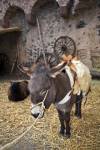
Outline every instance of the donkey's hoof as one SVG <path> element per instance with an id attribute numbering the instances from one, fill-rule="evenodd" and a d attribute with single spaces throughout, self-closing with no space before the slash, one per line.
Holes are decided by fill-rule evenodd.
<path id="1" fill-rule="evenodd" d="M 82 115 L 77 113 L 75 113 L 75 116 L 79 119 L 83 118 L 82 117 Z"/>
<path id="2" fill-rule="evenodd" d="M 80 115 L 78 115 L 77 118 L 80 119 L 83 117 Z"/>
<path id="3" fill-rule="evenodd" d="M 59 133 L 60 136 L 64 136 L 65 133 L 63 133 L 65 132 L 60 130 Z"/>
<path id="4" fill-rule="evenodd" d="M 70 134 L 65 134 L 65 136 L 64 137 L 68 139 L 70 138 L 71 134 L 69 133 Z"/>

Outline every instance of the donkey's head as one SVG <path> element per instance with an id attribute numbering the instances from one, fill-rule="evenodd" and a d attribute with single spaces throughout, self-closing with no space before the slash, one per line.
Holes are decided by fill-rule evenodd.
<path id="1" fill-rule="evenodd" d="M 25 72 L 29 75 L 30 75 L 29 85 L 28 86 L 31 98 L 32 106 L 31 111 L 32 115 L 36 118 L 39 117 L 39 118 L 43 117 L 44 111 L 45 109 L 44 108 L 48 109 L 51 104 L 52 103 L 53 103 L 55 99 L 56 91 L 55 87 L 54 78 L 56 78 L 56 75 L 59 74 L 65 65 L 65 63 L 62 63 L 58 66 L 51 69 L 49 66 L 44 63 L 38 63 L 34 65 L 35 66 L 31 68 L 33 69 L 24 68 L 24 72 Z"/>

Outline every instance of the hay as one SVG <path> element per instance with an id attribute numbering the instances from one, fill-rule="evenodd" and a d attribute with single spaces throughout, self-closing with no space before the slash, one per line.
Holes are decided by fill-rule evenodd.
<path id="1" fill-rule="evenodd" d="M 39 120 L 36 125 L 35 127 L 40 130 L 37 130 L 33 127 L 26 136 L 17 143 L 17 145 L 20 145 L 26 141 L 28 141 L 28 143 L 33 143 L 34 147 L 34 148 L 42 150 L 44 149 L 61 150 L 61 149 L 66 150 L 76 150 L 80 149 L 85 150 L 91 149 L 92 150 L 99 150 L 100 148 L 100 99 L 100 82 L 96 81 L 93 81 L 92 86 L 92 91 L 90 95 L 89 96 L 87 103 L 85 107 L 83 107 L 83 118 L 79 120 L 75 117 L 74 116 L 74 109 L 72 112 L 71 117 L 71 121 L 72 135 L 70 139 L 66 140 L 66 138 L 64 138 L 58 135 L 59 125 L 59 121 L 56 110 L 55 110 L 54 106 L 51 106 L 51 107 L 46 113 L 43 119 Z M 7 82 L 2 81 L 0 84 L 0 145 L 2 146 L 10 142 L 16 138 L 23 133 L 26 129 L 28 127 L 34 123 L 34 119 L 33 118 L 30 114 L 30 104 L 29 97 L 26 101 L 17 103 L 9 102 L 7 98 L 7 90 L 9 83 Z M 15 146 L 15 145 L 10 148 L 14 150 Z"/>

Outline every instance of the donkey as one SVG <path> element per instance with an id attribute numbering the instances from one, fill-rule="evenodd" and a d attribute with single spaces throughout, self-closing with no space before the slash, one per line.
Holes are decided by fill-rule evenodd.
<path id="1" fill-rule="evenodd" d="M 70 113 L 73 105 L 76 101 L 76 108 L 75 115 L 79 117 L 80 119 L 81 115 L 81 106 L 82 98 L 81 94 L 77 96 L 76 93 L 74 96 L 73 92 L 73 88 L 71 86 L 71 82 L 70 78 L 69 73 L 63 73 L 62 71 L 64 68 L 66 64 L 64 63 L 63 63 L 56 67 L 52 68 L 51 68 L 47 65 L 45 63 L 41 62 L 34 65 L 33 70 L 23 67 L 25 73 L 26 72 L 29 76 L 30 74 L 30 79 L 28 85 L 28 87 L 30 94 L 32 104 L 31 113 L 35 118 L 41 118 L 44 116 L 45 110 L 46 109 L 48 109 L 52 103 L 54 104 L 58 112 L 58 114 L 61 126 L 60 129 L 60 134 L 69 138 L 71 134 L 70 129 Z M 75 74 L 70 72 L 71 75 L 72 73 L 73 78 L 73 82 L 74 80 Z M 78 104 L 77 102 L 78 100 Z"/>
<path id="2" fill-rule="evenodd" d="M 24 81 L 11 81 L 8 91 L 8 99 L 11 101 L 16 102 L 21 101 L 28 97 L 29 95 L 28 85 L 28 81 L 26 80 L 22 80 Z"/>

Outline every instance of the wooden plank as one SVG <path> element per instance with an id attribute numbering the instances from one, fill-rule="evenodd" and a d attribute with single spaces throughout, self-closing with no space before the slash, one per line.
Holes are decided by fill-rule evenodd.
<path id="1" fill-rule="evenodd" d="M 21 28 L 17 27 L 12 27 L 8 28 L 1 28 L 0 30 L 0 34 L 2 34 L 10 32 L 21 32 L 22 31 Z"/>
<path id="2" fill-rule="evenodd" d="M 99 79 L 100 81 L 100 71 L 94 70 L 92 68 L 91 72 L 92 78 L 95 79 Z"/>
<path id="3" fill-rule="evenodd" d="M 91 57 L 100 57 L 100 54 L 94 54 L 96 53 L 92 54 L 91 53 Z M 99 53 L 100 53 L 100 52 L 99 51 Z"/>

